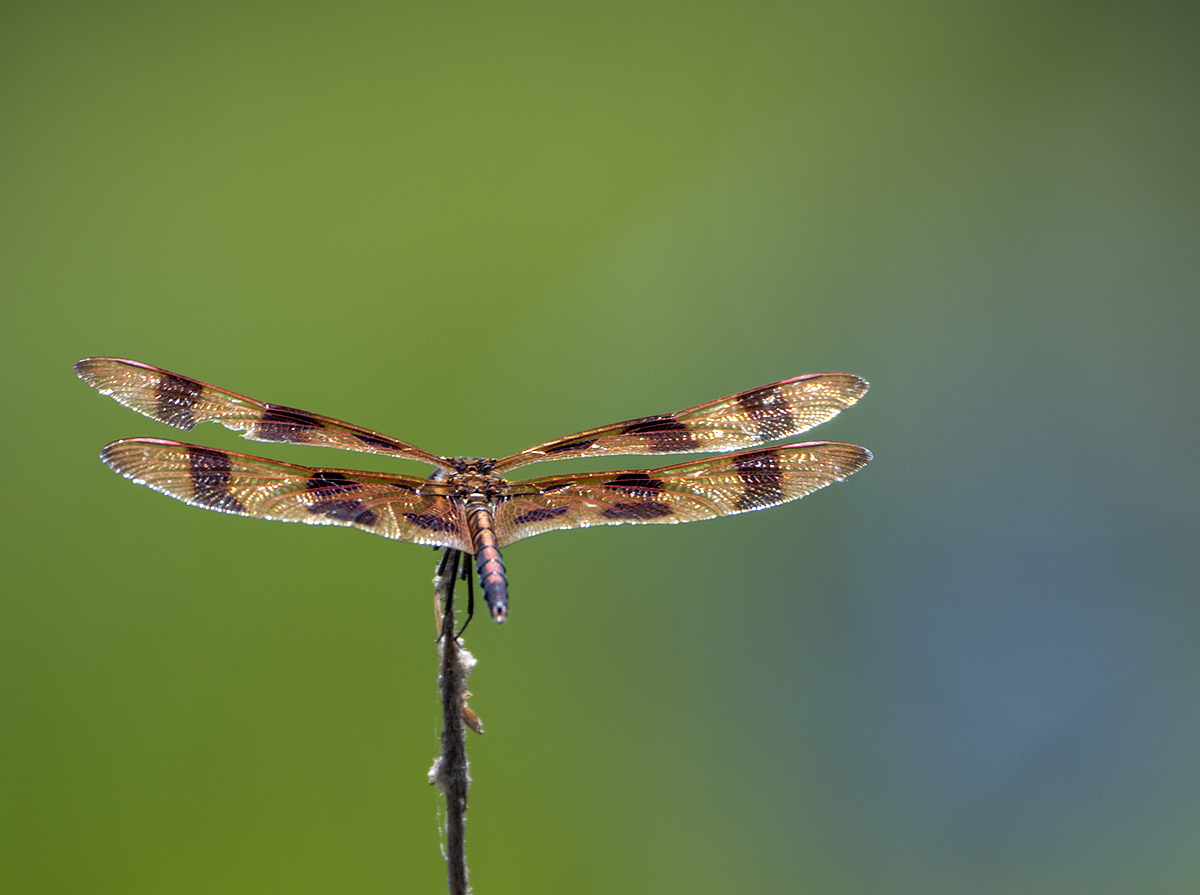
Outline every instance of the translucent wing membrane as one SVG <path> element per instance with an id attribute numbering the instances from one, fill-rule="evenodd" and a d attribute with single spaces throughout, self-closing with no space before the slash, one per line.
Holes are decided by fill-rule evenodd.
<path id="1" fill-rule="evenodd" d="M 670 414 L 640 418 L 585 431 L 536 446 L 498 461 L 494 470 L 499 473 L 541 460 L 601 455 L 715 452 L 744 449 L 798 434 L 828 420 L 860 399 L 867 392 L 868 382 L 850 373 L 819 373 L 788 379 Z"/>
<path id="2" fill-rule="evenodd" d="M 108 444 L 101 453 L 101 460 L 120 475 L 189 504 L 216 511 L 273 520 L 354 527 L 387 538 L 472 552 L 466 519 L 460 505 L 449 498 L 443 485 L 414 477 L 347 470 L 300 466 L 201 446 L 151 439 L 129 439 Z"/>
<path id="3" fill-rule="evenodd" d="M 851 475 L 871 460 L 870 452 L 856 445 L 831 442 L 817 442 L 779 446 L 648 470 L 637 470 L 545 477 L 511 484 L 508 495 L 496 509 L 496 526 L 500 547 L 546 531 L 611 524 L 676 523 L 712 518 L 761 509 L 794 500 Z"/>
<path id="4" fill-rule="evenodd" d="M 75 372 L 86 383 L 135 411 L 185 431 L 202 422 L 218 423 L 254 441 L 308 444 L 415 460 L 448 469 L 445 459 L 409 444 L 352 424 L 287 406 L 265 403 L 200 381 L 151 366 L 117 358 L 88 358 L 75 363 Z"/>
<path id="5" fill-rule="evenodd" d="M 544 443 L 497 461 L 444 458 L 373 431 L 299 409 L 263 402 L 152 366 L 115 358 L 88 358 L 74 365 L 78 376 L 98 391 L 149 417 L 186 431 L 203 422 L 216 422 L 252 440 L 317 445 L 420 461 L 441 469 L 432 479 L 345 469 L 301 466 L 202 446 L 155 439 L 128 439 L 107 445 L 100 458 L 118 474 L 184 502 L 210 510 L 272 520 L 352 527 L 391 539 L 448 548 L 476 555 L 487 601 L 497 622 L 504 619 L 507 584 L 499 548 L 545 531 L 602 525 L 688 522 L 757 510 L 795 500 L 852 474 L 872 459 L 868 450 L 848 443 L 816 442 L 760 447 L 809 429 L 855 403 L 868 390 L 866 381 L 847 373 L 819 373 L 785 380 L 675 413 L 629 420 Z M 649 455 L 729 451 L 736 453 L 654 469 L 548 476 L 513 483 L 499 474 L 540 460 L 623 454 Z"/>

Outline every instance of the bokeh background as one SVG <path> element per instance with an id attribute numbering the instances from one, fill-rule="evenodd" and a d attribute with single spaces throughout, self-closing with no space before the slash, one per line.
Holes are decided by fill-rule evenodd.
<path id="1" fill-rule="evenodd" d="M 17 893 L 437 892 L 443 888 L 438 799 L 425 780 L 439 732 L 429 550 L 336 529 L 270 524 L 197 511 L 120 480 L 96 460 L 101 445 L 122 436 L 180 437 L 88 390 L 70 371 L 84 355 L 130 356 L 264 399 L 349 419 L 445 454 L 497 456 L 594 425 L 682 407 L 806 371 L 849 370 L 874 383 L 866 400 L 812 436 L 864 443 L 877 459 L 854 479 L 784 508 L 686 527 L 626 527 L 547 535 L 508 549 L 513 613 L 502 628 L 477 619 L 466 641 L 481 662 L 470 686 L 488 733 L 473 738 L 468 847 L 475 890 L 488 893 L 1188 893 L 1200 890 L 1200 462 L 1200 71 L 1195 8 L 1183 3 L 402 3 L 353 0 L 338 4 L 7 3 L 0 14 L 0 242 L 3 598 L 0 602 L 0 890 Z M 192 440 L 301 462 L 423 472 L 419 466 L 299 447 L 251 445 L 214 426 Z"/>

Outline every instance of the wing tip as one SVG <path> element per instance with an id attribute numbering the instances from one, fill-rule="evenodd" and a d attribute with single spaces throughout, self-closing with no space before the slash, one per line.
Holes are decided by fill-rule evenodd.
<path id="1" fill-rule="evenodd" d="M 76 376 L 90 386 L 96 387 L 97 381 L 96 368 L 100 362 L 107 360 L 107 358 L 88 357 L 81 359 L 74 364 L 72 369 Z"/>
<path id="2" fill-rule="evenodd" d="M 827 458 L 832 461 L 836 481 L 841 481 L 865 467 L 873 458 L 872 452 L 865 448 L 855 444 L 829 441 L 783 444 L 775 448 L 762 449 L 764 453 L 774 450 L 797 449 L 821 449 Z"/>
<path id="3" fill-rule="evenodd" d="M 132 477 L 133 472 L 130 452 L 125 441 L 116 441 L 105 446 L 101 451 L 99 457 L 102 463 L 115 473 L 127 478 Z"/>
<path id="4" fill-rule="evenodd" d="M 873 458 L 873 454 L 867 449 L 855 444 L 836 442 L 825 442 L 824 444 L 837 450 L 837 456 L 835 457 L 837 481 L 841 481 L 865 467 Z"/>
<path id="5" fill-rule="evenodd" d="M 846 470 L 843 474 L 843 479 L 865 467 L 873 458 L 873 454 L 867 449 L 857 445 L 849 445 L 847 446 L 854 449 L 850 452 L 852 459 Z"/>
<path id="6" fill-rule="evenodd" d="M 103 463 L 115 472 L 127 477 L 132 477 L 132 469 L 136 462 L 136 457 L 140 453 L 144 456 L 147 446 L 181 448 L 191 449 L 195 446 L 169 440 L 145 438 L 135 438 L 133 439 L 121 439 L 110 443 L 101 450 L 99 457 Z"/>
<path id="7" fill-rule="evenodd" d="M 146 370 L 156 371 L 159 369 L 134 361 L 114 357 L 101 356 L 83 358 L 76 362 L 72 368 L 75 375 L 87 384 L 104 394 L 112 394 L 113 367 L 130 367 Z"/>
<path id="8" fill-rule="evenodd" d="M 829 372 L 816 375 L 831 378 L 841 378 L 845 383 L 843 392 L 847 402 L 846 407 L 851 406 L 863 397 L 869 390 L 869 382 L 857 374 L 841 372 Z"/>
<path id="9" fill-rule="evenodd" d="M 108 444 L 101 451 L 99 456 L 101 461 L 114 472 L 125 477 L 130 477 L 132 473 L 132 464 L 131 460 L 134 449 L 131 447 L 139 442 L 131 439 L 123 439 Z"/>

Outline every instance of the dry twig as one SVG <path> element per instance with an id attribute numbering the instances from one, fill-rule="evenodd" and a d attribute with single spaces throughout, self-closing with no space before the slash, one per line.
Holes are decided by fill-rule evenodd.
<path id="1" fill-rule="evenodd" d="M 461 641 L 455 636 L 454 585 L 460 573 L 460 561 L 466 561 L 466 575 L 471 575 L 470 560 L 458 551 L 445 550 L 434 579 L 436 605 L 439 627 L 440 686 L 442 694 L 443 722 L 441 754 L 429 772 L 430 781 L 442 790 L 446 799 L 446 855 L 448 867 L 448 884 L 450 895 L 466 895 L 469 891 L 464 839 L 468 788 L 470 781 L 465 742 L 465 728 L 468 723 L 478 732 L 483 732 L 479 720 L 466 705 L 465 681 L 475 663 L 474 657 L 461 648 Z"/>

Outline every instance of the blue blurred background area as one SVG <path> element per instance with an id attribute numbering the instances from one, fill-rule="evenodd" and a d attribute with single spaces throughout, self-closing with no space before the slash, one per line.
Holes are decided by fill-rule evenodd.
<path id="1" fill-rule="evenodd" d="M 1187 4 L 477 4 L 448 7 L 360 0 L 342 4 L 9 4 L 0 14 L 0 407 L 4 436 L 0 661 L 0 890 L 27 893 L 440 891 L 439 801 L 424 776 L 439 746 L 430 550 L 342 530 L 273 524 L 194 510 L 118 479 L 97 461 L 99 447 L 120 437 L 176 438 L 295 462 L 426 473 L 415 465 L 298 446 L 250 445 L 216 426 L 181 435 L 98 396 L 70 373 L 84 355 L 128 356 L 260 398 L 350 420 L 442 454 L 496 456 L 611 421 L 670 411 L 801 373 L 845 369 L 872 382 L 867 398 L 810 437 L 862 443 L 876 458 L 863 472 L 798 504 L 696 525 L 607 528 L 537 537 L 505 550 L 513 603 L 505 626 L 476 619 L 465 640 L 480 662 L 470 686 L 488 734 L 473 738 L 468 851 L 477 892 L 1083 893 L 1191 893 L 1200 889 L 1200 601 L 1199 597 L 1200 71 L 1196 12 Z M 597 467 L 569 460 L 520 475 Z"/>

